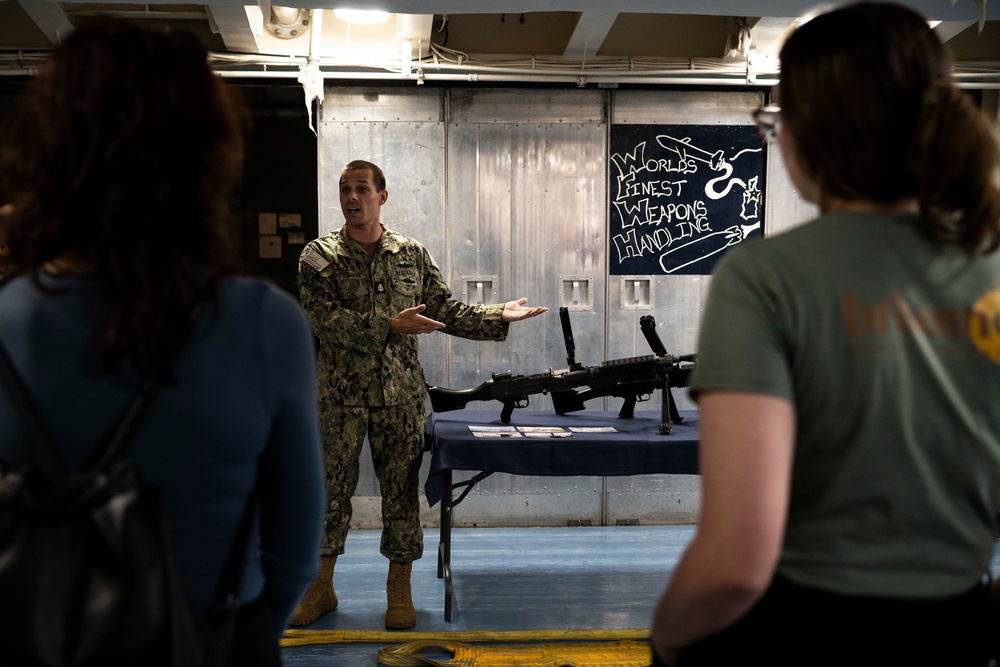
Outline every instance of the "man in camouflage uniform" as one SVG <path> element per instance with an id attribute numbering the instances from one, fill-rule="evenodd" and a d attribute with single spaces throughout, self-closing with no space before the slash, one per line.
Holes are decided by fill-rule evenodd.
<path id="1" fill-rule="evenodd" d="M 325 452 L 328 501 L 325 536 L 320 553 L 321 572 L 304 596 L 292 620 L 292 625 L 307 625 L 338 605 L 331 579 L 337 556 L 342 554 L 352 514 L 351 498 L 358 483 L 360 453 L 367 433 L 382 497 L 383 529 L 380 552 L 390 560 L 387 588 L 386 628 L 412 628 L 416 621 L 410 594 L 411 563 L 422 556 L 423 538 L 419 520 L 419 471 L 422 455 L 426 385 L 419 361 L 417 336 L 437 331 L 477 340 L 505 340 L 509 322 L 540 315 L 546 308 L 526 308 L 522 299 L 505 304 L 470 306 L 454 300 L 442 276 L 427 250 L 419 242 L 385 228 L 380 221 L 380 210 L 388 195 L 382 170 L 371 162 L 353 161 L 344 168 L 340 181 L 340 201 L 346 224 L 341 229 L 307 244 L 299 260 L 300 298 L 320 342 L 318 365 L 321 430 Z"/>

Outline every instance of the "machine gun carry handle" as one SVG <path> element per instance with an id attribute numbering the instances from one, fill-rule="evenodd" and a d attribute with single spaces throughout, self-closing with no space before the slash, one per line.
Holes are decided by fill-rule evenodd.
<path id="1" fill-rule="evenodd" d="M 657 332 L 655 320 L 651 315 L 645 315 L 640 318 L 640 329 L 654 354 L 658 357 L 665 357 L 668 353 Z"/>
<path id="2" fill-rule="evenodd" d="M 565 346 L 567 353 L 567 361 L 570 371 L 582 370 L 584 368 L 582 364 L 578 363 L 575 358 L 575 346 L 571 324 L 569 316 L 569 311 L 567 307 L 560 307 L 559 312 Z"/>

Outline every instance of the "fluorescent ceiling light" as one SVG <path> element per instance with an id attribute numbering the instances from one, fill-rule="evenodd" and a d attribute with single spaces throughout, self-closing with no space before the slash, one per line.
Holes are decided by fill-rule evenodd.
<path id="1" fill-rule="evenodd" d="M 337 18 L 348 23 L 361 24 L 367 24 L 365 25 L 384 23 L 388 21 L 390 14 L 383 11 L 348 9 L 334 9 L 334 13 Z"/>

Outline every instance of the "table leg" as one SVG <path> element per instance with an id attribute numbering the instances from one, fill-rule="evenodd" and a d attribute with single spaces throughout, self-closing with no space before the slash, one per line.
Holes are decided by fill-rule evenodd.
<path id="1" fill-rule="evenodd" d="M 438 558 L 438 578 L 444 578 L 445 587 L 444 610 L 444 618 L 446 622 L 451 622 L 453 591 L 452 576 L 450 564 L 452 517 L 453 511 L 453 501 L 452 470 L 445 470 L 443 474 L 444 488 L 444 494 L 441 501 Z"/>

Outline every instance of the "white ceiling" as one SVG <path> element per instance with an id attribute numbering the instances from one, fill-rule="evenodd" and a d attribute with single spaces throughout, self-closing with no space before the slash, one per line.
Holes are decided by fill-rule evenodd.
<path id="1" fill-rule="evenodd" d="M 767 85 L 774 82 L 778 67 L 776 54 L 785 33 L 816 4 L 791 0 L 742 1 L 728 0 L 508 0 L 492 3 L 479 0 L 287 0 L 274 14 L 267 0 L 246 7 L 241 0 L 215 0 L 207 5 L 160 1 L 140 4 L 114 0 L 98 3 L 39 0 L 0 0 L 0 75 L 28 73 L 59 38 L 93 13 L 113 13 L 141 23 L 170 24 L 194 32 L 212 52 L 216 68 L 227 76 L 298 77 L 303 69 L 326 80 L 468 81 L 473 82 L 510 81 L 573 83 L 580 85 L 662 84 Z M 1000 0 L 903 0 L 939 24 L 935 28 L 956 54 L 958 79 L 967 87 L 1000 88 Z M 326 11 L 343 5 L 381 9 L 394 13 L 386 24 L 371 26 L 344 23 Z"/>

